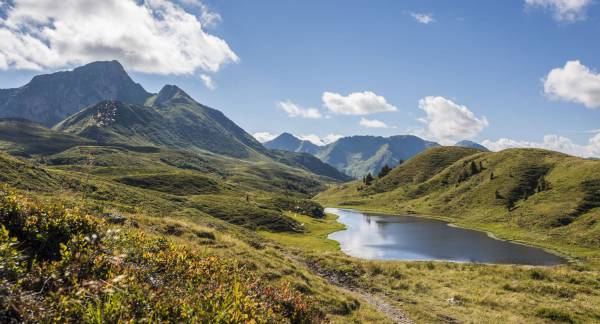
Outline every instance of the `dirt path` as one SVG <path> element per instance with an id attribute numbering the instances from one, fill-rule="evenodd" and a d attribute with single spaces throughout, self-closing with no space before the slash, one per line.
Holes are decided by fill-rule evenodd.
<path id="1" fill-rule="evenodd" d="M 409 319 L 400 309 L 391 305 L 381 297 L 371 293 L 362 288 L 355 286 L 348 278 L 344 278 L 332 273 L 320 269 L 313 264 L 307 263 L 308 268 L 315 274 L 319 276 L 341 289 L 359 296 L 371 306 L 387 316 L 392 322 L 403 324 L 413 324 L 414 322 Z"/>

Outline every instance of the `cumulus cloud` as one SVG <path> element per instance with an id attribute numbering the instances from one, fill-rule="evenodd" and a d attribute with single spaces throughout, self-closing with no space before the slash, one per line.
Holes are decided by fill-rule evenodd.
<path id="1" fill-rule="evenodd" d="M 142 72 L 165 74 L 191 74 L 199 70 L 214 72 L 218 71 L 222 65 L 239 61 L 238 57 L 230 48 L 225 40 L 204 31 L 202 19 L 206 25 L 215 22 L 217 18 L 198 17 L 186 11 L 176 3 L 165 0 L 64 0 L 60 1 L 46 0 L 15 0 L 5 5 L 0 19 L 0 69 L 31 69 L 38 70 L 71 66 L 98 60 L 119 60 L 129 69 Z"/>
<path id="2" fill-rule="evenodd" d="M 433 16 L 432 14 L 418 13 L 412 12 L 411 15 L 416 21 L 422 24 L 428 24 L 432 23 L 436 21 Z"/>
<path id="3" fill-rule="evenodd" d="M 448 99 L 438 96 L 429 96 L 419 100 L 419 108 L 425 111 L 427 116 L 418 120 L 425 124 L 424 135 L 438 141 L 444 145 L 449 145 L 454 143 L 459 140 L 469 139 L 480 133 L 483 129 L 489 125 L 488 120 L 484 117 L 478 117 L 464 105 L 460 105 Z"/>
<path id="4" fill-rule="evenodd" d="M 600 108 L 600 74 L 593 71 L 578 61 L 568 61 L 563 68 L 556 68 L 550 71 L 544 81 L 544 90 L 546 94 L 552 98 L 564 100 L 583 104 L 588 108 Z"/>
<path id="5" fill-rule="evenodd" d="M 277 134 L 273 134 L 269 132 L 257 132 L 253 134 L 253 137 L 258 141 L 262 143 L 272 140 L 278 136 Z"/>
<path id="6" fill-rule="evenodd" d="M 287 113 L 289 117 L 295 117 L 306 118 L 317 119 L 322 118 L 322 115 L 318 109 L 314 108 L 305 108 L 298 105 L 290 101 L 282 101 L 277 103 L 277 106 L 282 110 Z"/>
<path id="7" fill-rule="evenodd" d="M 208 89 L 212 90 L 216 89 L 216 85 L 212 78 L 208 75 L 204 74 L 203 73 L 200 77 L 204 84 Z"/>
<path id="8" fill-rule="evenodd" d="M 394 112 L 398 110 L 396 107 L 388 103 L 385 98 L 367 90 L 366 92 L 359 92 L 351 93 L 347 96 L 344 96 L 337 93 L 328 92 L 324 92 L 322 96 L 322 100 L 325 107 L 335 114 L 350 115 L 366 115 L 383 112 Z"/>
<path id="9" fill-rule="evenodd" d="M 600 158 L 600 133 L 589 139 L 587 145 L 579 145 L 574 143 L 568 138 L 556 135 L 545 135 L 542 142 L 524 141 L 519 141 L 506 138 L 502 138 L 495 141 L 485 140 L 481 143 L 492 151 L 498 151 L 509 148 L 538 148 L 551 150 L 581 157 L 593 157 Z"/>
<path id="10" fill-rule="evenodd" d="M 552 12 L 555 20 L 560 21 L 572 22 L 574 21 L 586 19 L 586 9 L 592 4 L 592 0 L 525 0 L 526 5 L 532 7 L 539 7 Z"/>
<path id="11" fill-rule="evenodd" d="M 369 128 L 388 128 L 388 125 L 385 123 L 379 120 L 375 119 L 369 120 L 371 119 L 361 118 L 359 125 Z"/>

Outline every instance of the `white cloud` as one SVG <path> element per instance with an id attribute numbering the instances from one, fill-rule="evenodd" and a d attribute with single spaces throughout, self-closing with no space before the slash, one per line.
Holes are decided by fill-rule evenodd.
<path id="1" fill-rule="evenodd" d="M 476 117 L 474 113 L 465 106 L 456 103 L 443 97 L 437 96 L 429 96 L 419 100 L 419 108 L 425 111 L 427 116 L 418 120 L 426 125 L 426 129 L 424 131 L 424 135 L 438 141 L 444 145 L 450 145 L 457 141 L 474 137 L 490 124 L 485 117 Z"/>
<path id="2" fill-rule="evenodd" d="M 211 90 L 215 90 L 216 89 L 216 85 L 212 78 L 208 75 L 204 74 L 203 73 L 200 77 L 206 87 Z"/>
<path id="3" fill-rule="evenodd" d="M 319 136 L 314 134 L 309 134 L 307 135 L 301 135 L 297 136 L 302 140 L 305 140 L 310 142 L 316 145 L 320 145 L 319 146 L 325 145 L 325 144 Z"/>
<path id="4" fill-rule="evenodd" d="M 345 136 L 338 134 L 327 134 L 322 140 L 323 143 L 325 144 L 329 144 L 334 142 Z"/>
<path id="5" fill-rule="evenodd" d="M 372 92 L 369 91 L 365 92 L 359 92 L 351 93 L 347 96 L 343 96 L 337 93 L 323 92 L 322 99 L 325 107 L 335 114 L 352 115 L 365 115 L 382 112 L 393 112 L 398 110 L 396 107 L 388 103 L 384 97 L 377 95 Z"/>
<path id="6" fill-rule="evenodd" d="M 314 144 L 321 146 L 329 144 L 334 142 L 345 136 L 336 134 L 329 134 L 321 138 L 320 136 L 313 134 L 309 134 L 305 135 L 293 135 L 300 139 L 309 141 Z M 262 143 L 272 140 L 280 134 L 275 134 L 268 132 L 257 132 L 253 134 L 253 137 Z"/>
<path id="7" fill-rule="evenodd" d="M 289 117 L 295 117 L 308 118 L 315 119 L 322 118 L 322 115 L 318 109 L 314 108 L 305 108 L 298 105 L 290 101 L 283 101 L 277 103 L 278 107 L 282 110 L 287 113 Z"/>
<path id="8" fill-rule="evenodd" d="M 544 90 L 546 94 L 555 99 L 560 99 L 568 101 L 580 103 L 589 108 L 600 108 L 600 73 L 591 70 L 587 67 L 583 65 L 578 61 L 568 61 L 563 68 L 555 68 L 549 72 L 544 82 Z"/>
<path id="9" fill-rule="evenodd" d="M 273 134 L 268 132 L 257 132 L 253 134 L 253 137 L 258 141 L 262 143 L 272 140 L 278 136 L 277 134 Z"/>
<path id="10" fill-rule="evenodd" d="M 202 19 L 191 14 L 175 3 L 165 0 L 99 0 L 15 0 L 4 10 L 6 18 L 0 18 L 0 68 L 29 69 L 42 70 L 82 64 L 98 60 L 119 60 L 129 69 L 142 72 L 165 74 L 191 74 L 199 70 L 217 72 L 223 64 L 238 62 L 239 58 L 223 39 L 207 33 L 203 30 Z"/>
<path id="11" fill-rule="evenodd" d="M 372 119 L 372 120 L 364 118 L 361 118 L 359 125 L 369 128 L 388 128 L 388 125 L 381 121 L 376 119 Z"/>
<path id="12" fill-rule="evenodd" d="M 302 140 L 306 140 L 309 141 L 314 144 L 320 146 L 326 145 L 334 142 L 343 137 L 345 137 L 343 135 L 335 134 L 329 134 L 321 138 L 320 136 L 313 134 L 309 134 L 305 135 L 302 135 L 296 136 Z"/>
<path id="13" fill-rule="evenodd" d="M 411 13 L 410 13 L 413 18 L 420 23 L 424 24 L 428 24 L 432 23 L 436 21 L 433 16 L 432 14 L 418 13 L 413 12 Z"/>
<path id="14" fill-rule="evenodd" d="M 556 135 L 545 135 L 542 142 L 522 141 L 518 141 L 506 138 L 502 138 L 496 141 L 485 140 L 481 143 L 492 151 L 498 151 L 509 148 L 538 148 L 551 150 L 581 157 L 593 157 L 600 158 L 600 133 L 589 139 L 587 145 L 579 145 L 574 143 L 568 138 Z"/>
<path id="15" fill-rule="evenodd" d="M 223 20 L 219 13 L 213 12 L 204 4 L 199 0 L 180 0 L 180 2 L 189 5 L 198 7 L 200 10 L 200 21 L 203 27 L 209 28 L 217 25 Z"/>
<path id="16" fill-rule="evenodd" d="M 584 20 L 586 17 L 586 9 L 592 4 L 592 0 L 525 0 L 526 5 L 532 7 L 539 7 L 548 10 L 552 12 L 555 20 L 560 21 L 572 22 L 579 20 Z"/>

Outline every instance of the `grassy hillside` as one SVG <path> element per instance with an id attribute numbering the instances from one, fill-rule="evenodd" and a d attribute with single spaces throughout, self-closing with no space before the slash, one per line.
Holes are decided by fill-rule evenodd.
<path id="1" fill-rule="evenodd" d="M 600 162 L 582 159 L 554 152 L 535 149 L 509 149 L 497 153 L 476 151 L 460 148 L 429 149 L 365 188 L 358 182 L 333 187 L 317 196 L 316 200 L 327 206 L 343 206 L 399 213 L 413 213 L 440 217 L 462 225 L 488 230 L 501 236 L 541 245 L 583 257 L 593 255 L 596 260 L 600 254 L 593 252 L 600 248 L 600 200 L 598 196 L 598 184 L 600 180 Z"/>
<path id="2" fill-rule="evenodd" d="M 251 158 L 266 153 L 266 149 L 248 134 L 227 118 L 222 113 L 199 104 L 181 90 L 173 86 L 165 86 L 154 100 L 155 104 L 151 106 L 136 105 L 117 101 L 103 101 L 88 107 L 55 125 L 53 129 L 62 132 L 79 135 L 101 143 L 121 144 L 135 146 L 156 146 L 166 148 L 197 151 L 201 150 L 238 158 Z"/>
<path id="3" fill-rule="evenodd" d="M 26 263 L 2 264 L 2 269 L 10 269 L 10 282 L 0 280 L 0 317 L 4 319 L 33 320 L 82 318 L 92 321 L 112 321 L 117 318 L 125 319 L 173 321 L 217 318 L 226 322 L 237 322 L 241 318 L 272 322 L 319 322 L 325 318 L 337 323 L 352 321 L 387 322 L 368 305 L 362 305 L 352 293 L 336 288 L 311 272 L 303 259 L 297 258 L 253 231 L 305 233 L 307 227 L 293 217 L 292 211 L 322 217 L 322 209 L 316 204 L 303 198 L 322 184 L 316 180 L 314 189 L 303 188 L 303 192 L 270 184 L 272 177 L 244 178 L 247 169 L 261 172 L 286 172 L 278 165 L 245 163 L 236 159 L 212 169 L 212 161 L 223 161 L 220 157 L 195 155 L 174 151 L 140 153 L 117 147 L 87 147 L 74 148 L 45 158 L 42 165 L 39 160 L 23 160 L 0 153 L 0 182 L 25 191 L 3 190 L 14 204 L 0 209 L 1 222 L 9 231 L 2 234 L 2 254 L 9 256 L 1 261 L 22 260 Z M 58 255 L 54 247 L 49 253 L 51 260 L 37 259 L 35 268 L 22 266 L 35 259 L 28 252 L 50 243 L 54 246 L 63 241 L 66 247 Z M 23 211 L 26 218 L 40 223 L 40 228 L 15 224 L 11 211 Z M 290 169 L 290 176 L 303 177 L 296 169 Z M 99 262 L 88 266 L 86 260 L 92 257 Z M 35 299 L 30 298 L 33 291 L 38 292 Z M 90 242 L 85 238 L 98 237 Z"/>
<path id="4" fill-rule="evenodd" d="M 51 154 L 60 152 L 72 147 L 92 143 L 93 141 L 85 138 L 69 134 L 56 133 L 52 131 L 40 124 L 21 119 L 8 118 L 0 119 L 0 150 L 7 152 L 14 155 L 27 156 L 41 154 Z"/>
<path id="5" fill-rule="evenodd" d="M 437 147 L 428 149 L 424 152 L 415 156 L 392 170 L 387 176 L 377 181 L 366 188 L 366 192 L 373 193 L 390 191 L 403 185 L 425 182 L 442 170 L 457 161 L 469 155 L 482 152 L 475 149 L 450 147 Z"/>
<path id="6" fill-rule="evenodd" d="M 302 261 L 291 257 L 277 245 L 266 241 L 256 234 L 207 217 L 200 221 L 191 222 L 185 219 L 161 219 L 140 214 L 120 214 L 122 222 L 77 205 L 72 209 L 70 201 L 62 201 L 55 196 L 40 196 L 36 198 L 4 188 L 0 190 L 0 316 L 1 322 L 77 321 L 92 322 L 141 321 L 180 322 L 254 322 L 259 323 L 386 322 L 384 318 L 366 305 L 360 305 L 353 294 L 337 289 L 309 271 Z"/>

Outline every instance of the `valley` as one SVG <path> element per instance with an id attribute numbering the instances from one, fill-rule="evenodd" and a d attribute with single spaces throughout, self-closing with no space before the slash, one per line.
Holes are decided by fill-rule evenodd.
<path id="1" fill-rule="evenodd" d="M 118 62 L 96 62 L 70 71 L 36 77 L 27 86 L 9 91 L 0 108 L 0 157 L 0 321 L 5 322 L 71 321 L 98 322 L 139 321 L 159 322 L 352 323 L 447 323 L 480 322 L 498 323 L 593 322 L 600 320 L 600 162 L 541 149 L 514 149 L 492 152 L 469 141 L 446 147 L 411 135 L 386 137 L 356 136 L 344 138 L 322 147 L 288 135 L 263 145 L 219 111 L 199 103 L 177 86 L 166 85 L 156 94 L 149 93 L 131 79 Z M 346 255 L 331 235 L 346 228 L 327 207 L 387 214 L 439 219 L 467 228 L 488 232 L 498 237 L 553 251 L 568 258 L 568 262 L 535 263 L 508 261 L 451 262 L 434 256 L 425 261 L 373 260 Z M 377 241 L 369 240 L 357 248 L 363 253 Z M 70 105 L 39 104 L 45 100 L 51 104 L 65 99 Z M 391 166 L 385 174 L 379 171 L 386 165 Z"/>

